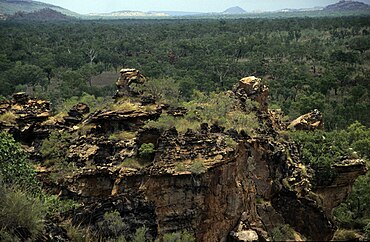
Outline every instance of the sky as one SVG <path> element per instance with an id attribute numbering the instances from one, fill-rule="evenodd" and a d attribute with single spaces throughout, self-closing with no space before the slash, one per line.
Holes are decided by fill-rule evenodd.
<path id="1" fill-rule="evenodd" d="M 127 10 L 138 11 L 175 11 L 198 12 L 221 12 L 230 7 L 238 6 L 249 12 L 262 10 L 263 11 L 270 11 L 288 8 L 308 8 L 318 6 L 325 6 L 340 1 L 338 0 L 39 0 L 37 1 L 48 3 L 62 7 L 81 14 L 92 13 L 105 13 L 115 11 Z M 358 0 L 366 3 L 370 5 L 370 0 Z"/>

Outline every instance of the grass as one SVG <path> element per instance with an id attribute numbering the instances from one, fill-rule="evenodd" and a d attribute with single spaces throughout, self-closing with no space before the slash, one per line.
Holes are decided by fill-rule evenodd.
<path id="1" fill-rule="evenodd" d="M 45 121 L 44 120 L 43 125 L 54 125 L 56 123 L 60 122 L 64 122 L 64 117 L 67 116 L 68 116 L 66 112 L 60 112 L 55 115 L 51 117 Z"/>
<path id="2" fill-rule="evenodd" d="M 122 132 L 117 132 L 110 135 L 109 138 L 111 140 L 117 141 L 122 140 L 130 140 L 136 138 L 137 133 L 136 132 L 120 131 Z"/>
<path id="3" fill-rule="evenodd" d="M 142 168 L 143 166 L 139 160 L 138 159 L 130 158 L 126 158 L 121 164 L 120 166 L 123 167 L 138 169 Z"/>
<path id="4" fill-rule="evenodd" d="M 46 209 L 42 202 L 39 198 L 33 196 L 26 192 L 21 190 L 16 187 L 7 187 L 3 184 L 0 184 L 0 190 L 1 194 L 0 201 L 0 231 L 6 234 L 15 236 L 24 241 L 28 240 L 32 240 L 36 238 L 39 233 L 43 230 L 44 225 L 43 223 Z"/>
<path id="5" fill-rule="evenodd" d="M 238 146 L 238 142 L 237 142 L 233 139 L 230 137 L 225 137 L 225 143 L 227 147 L 234 148 L 234 149 Z"/>
<path id="6" fill-rule="evenodd" d="M 17 117 L 14 113 L 7 111 L 9 112 L 6 112 L 0 115 L 0 121 L 2 121 L 6 123 L 10 123 L 12 124 L 16 123 L 16 119 Z"/>
<path id="7" fill-rule="evenodd" d="M 189 171 L 193 174 L 198 175 L 204 173 L 206 170 L 206 168 L 204 164 L 203 160 L 197 159 L 193 161 L 189 168 Z"/>
<path id="8" fill-rule="evenodd" d="M 136 103 L 134 103 L 129 100 L 122 100 L 117 103 L 115 103 L 110 106 L 111 110 L 116 111 L 132 111 L 137 110 L 139 109 L 139 105 Z"/>
<path id="9" fill-rule="evenodd" d="M 335 233 L 333 238 L 332 241 L 355 241 L 359 238 L 358 237 L 355 232 L 356 231 L 343 229 L 338 229 Z"/>

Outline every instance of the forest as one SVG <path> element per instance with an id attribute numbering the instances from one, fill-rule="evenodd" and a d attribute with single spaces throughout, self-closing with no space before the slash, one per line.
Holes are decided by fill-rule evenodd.
<path id="1" fill-rule="evenodd" d="M 370 16 L 336 16 L 330 17 L 304 18 L 206 19 L 175 19 L 141 20 L 137 19 L 93 21 L 81 20 L 50 22 L 31 22 L 4 21 L 0 23 L 0 100 L 9 98 L 15 92 L 25 91 L 33 97 L 50 100 L 55 113 L 65 111 L 78 101 L 86 102 L 93 108 L 105 105 L 115 93 L 115 83 L 121 68 L 136 68 L 153 83 L 153 93 L 171 93 L 170 102 L 175 105 L 206 97 L 215 99 L 216 93 L 231 89 L 240 78 L 252 75 L 261 78 L 269 88 L 270 108 L 283 110 L 286 120 L 292 120 L 301 115 L 318 108 L 324 116 L 325 130 L 310 132 L 298 132 L 285 134 L 302 144 L 303 161 L 316 169 L 317 182 L 334 177 L 330 165 L 346 156 L 370 159 Z M 370 211 L 369 207 L 370 177 L 369 173 L 358 179 L 348 200 L 335 210 L 336 219 L 341 228 L 358 230 L 370 237 Z M 2 133 L 4 137 L 0 150 L 14 144 L 23 163 L 26 158 L 11 138 Z M 112 79 L 100 77 L 109 72 Z M 162 90 L 166 87 L 171 90 Z"/>
<path id="2" fill-rule="evenodd" d="M 193 90 L 207 92 L 230 89 L 235 82 L 243 76 L 254 75 L 264 79 L 270 88 L 271 103 L 277 108 L 281 108 L 291 119 L 316 108 L 323 112 L 327 130 L 343 129 L 357 120 L 368 127 L 370 121 L 369 82 L 370 34 L 369 17 L 337 17 L 329 18 L 254 19 L 216 20 L 134 20 L 57 22 L 53 23 L 33 22 L 26 23 L 14 22 L 2 22 L 0 30 L 0 80 L 1 86 L 0 95 L 5 97 L 17 91 L 33 90 L 33 95 L 51 100 L 57 105 L 69 98 L 87 93 L 97 97 L 112 96 L 114 81 L 91 85 L 91 78 L 105 71 L 116 71 L 123 67 L 137 68 L 145 75 L 153 79 L 170 79 L 179 85 L 182 100 L 187 100 L 191 97 Z"/>

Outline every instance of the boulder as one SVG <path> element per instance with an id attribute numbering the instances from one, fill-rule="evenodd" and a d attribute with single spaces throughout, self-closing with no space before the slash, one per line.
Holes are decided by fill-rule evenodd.
<path id="1" fill-rule="evenodd" d="M 289 129 L 296 130 L 309 130 L 322 129 L 323 127 L 323 117 L 320 111 L 316 109 L 315 109 L 311 112 L 303 115 L 294 120 L 289 124 L 287 128 Z"/>

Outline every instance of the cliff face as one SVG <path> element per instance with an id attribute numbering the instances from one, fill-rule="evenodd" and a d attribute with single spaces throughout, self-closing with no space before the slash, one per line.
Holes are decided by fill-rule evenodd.
<path id="1" fill-rule="evenodd" d="M 259 121 L 265 123 L 265 129 L 253 137 L 242 131 L 228 130 L 213 124 L 202 124 L 200 129 L 180 133 L 174 128 L 163 130 L 142 128 L 147 120 L 155 120 L 163 113 L 180 117 L 187 109 L 170 109 L 164 105 L 137 103 L 136 110 L 107 110 L 85 115 L 88 110 L 80 103 L 63 120 L 51 125 L 44 120 L 49 118 L 49 113 L 41 120 L 30 118 L 33 129 L 28 128 L 30 134 L 24 139 L 24 118 L 18 117 L 12 125 L 3 123 L 2 127 L 16 134 L 30 145 L 33 157 L 42 161 L 38 152 L 41 141 L 48 135 L 37 130 L 50 130 L 67 132 L 80 135 L 72 136 L 67 144 L 66 160 L 76 166 L 73 170 L 63 171 L 42 165 L 38 169 L 39 178 L 48 192 L 59 195 L 62 199 L 71 198 L 84 204 L 79 208 L 62 215 L 56 223 L 71 219 L 74 224 L 93 227 L 103 220 L 104 214 L 109 211 L 118 211 L 125 226 L 125 235 L 133 234 L 137 228 L 144 226 L 148 227 L 147 238 L 154 239 L 171 232 L 188 231 L 194 234 L 198 241 L 238 241 L 269 240 L 271 231 L 279 225 L 289 224 L 297 232 L 312 240 L 328 240 L 333 236 L 335 228 L 331 218 L 331 210 L 346 198 L 356 177 L 367 170 L 362 162 L 349 162 L 335 166 L 340 174 L 330 187 L 320 187 L 313 189 L 310 182 L 311 174 L 310 168 L 303 165 L 299 160 L 300 154 L 296 145 L 279 137 L 275 127 L 287 127 L 279 122 L 277 113 L 267 111 L 267 98 L 268 88 L 261 84 L 261 79 L 253 78 L 243 78 L 230 95 L 239 100 L 239 108 L 245 109 L 244 101 L 251 99 L 260 103 L 258 113 Z M 137 160 L 141 145 L 152 143 L 155 151 L 135 165 L 129 165 L 130 161 Z M 21 101 L 16 101 L 0 103 L 0 112 L 15 112 L 14 106 Z M 123 131 L 131 134 L 114 141 L 107 136 L 118 131 Z M 37 112 L 24 108 L 22 112 L 38 117 Z M 23 95 L 23 104 L 38 102 L 29 100 Z M 66 236 L 55 236 L 54 240 L 67 240 Z M 82 129 L 88 125 L 89 130 L 83 134 Z"/>

